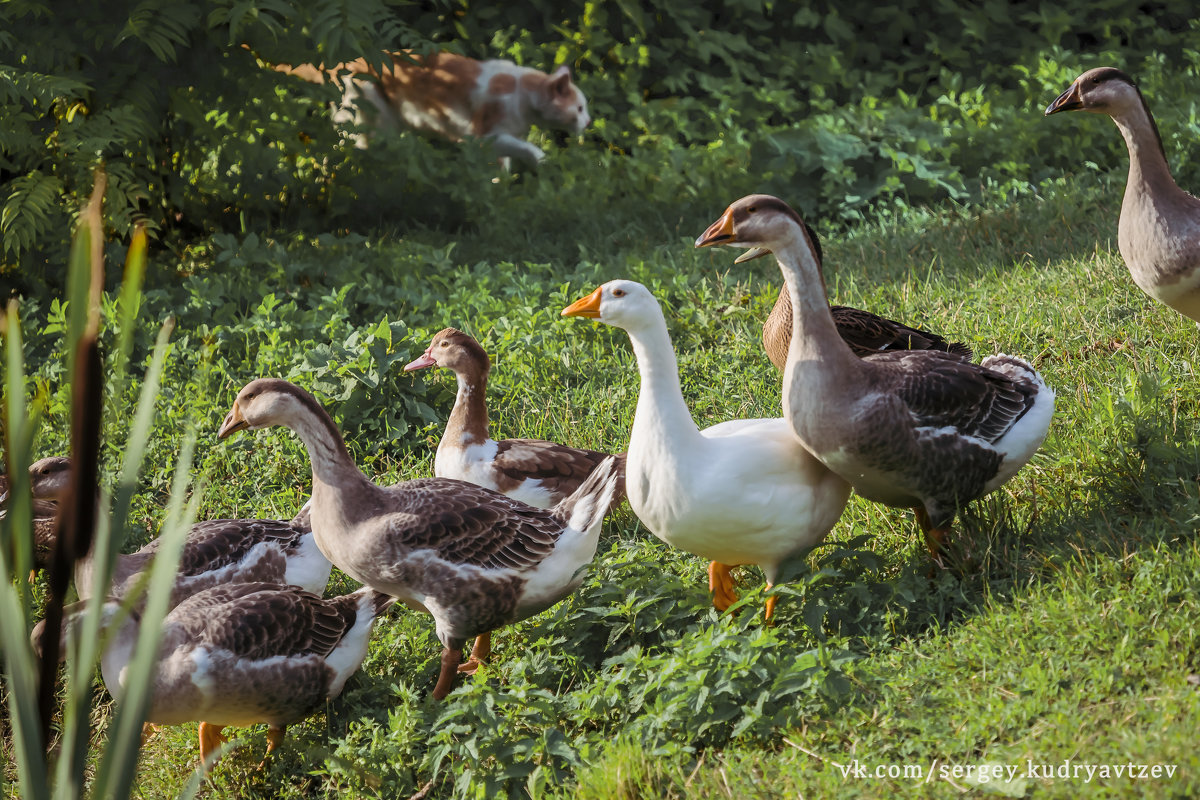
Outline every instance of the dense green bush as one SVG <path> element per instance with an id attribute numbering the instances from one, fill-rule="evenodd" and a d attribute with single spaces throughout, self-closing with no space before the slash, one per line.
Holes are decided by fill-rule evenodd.
<path id="1" fill-rule="evenodd" d="M 612 218 L 684 214 L 711 199 L 758 189 L 784 194 L 804 213 L 835 221 L 857 219 L 869 208 L 1012 196 L 1060 173 L 1096 163 L 1108 169 L 1123 158 L 1119 136 L 1092 121 L 1042 120 L 1039 111 L 1084 67 L 1113 62 L 1136 75 L 1148 92 L 1174 163 L 1190 164 L 1198 132 L 1192 107 L 1154 100 L 1178 96 L 1171 85 L 1200 75 L 1200 53 L 1183 34 L 1200 30 L 1187 0 L 1145 3 L 937 2 L 808 4 L 742 2 L 711 9 L 688 3 L 529 3 L 508 7 L 441 0 L 393 6 L 388 0 L 358 0 L 352 3 L 116 4 L 12 2 L 0 9 L 0 232 L 0 269 L 25 268 L 25 287 L 53 264 L 65 218 L 79 201 L 97 161 L 109 170 L 107 221 L 119 238 L 141 219 L 180 256 L 198 238 L 215 231 L 248 233 L 282 227 L 315 229 L 432 226 L 446 231 L 503 216 L 508 224 L 536 224 L 548 206 L 575 222 L 601 212 Z M 561 151 L 519 192 L 508 178 L 489 183 L 486 151 L 403 134 L 356 152 L 331 129 L 324 107 L 331 90 L 271 72 L 264 63 L 331 62 L 384 48 L 442 46 L 480 57 L 504 57 L 543 68 L 570 63 L 597 119 L 570 162 Z"/>

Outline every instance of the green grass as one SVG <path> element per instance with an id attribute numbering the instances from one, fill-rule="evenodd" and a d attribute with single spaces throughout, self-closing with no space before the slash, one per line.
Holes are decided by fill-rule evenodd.
<path id="1" fill-rule="evenodd" d="M 1043 197 L 986 211 L 912 211 L 826 239 L 827 277 L 835 301 L 867 308 L 969 342 L 980 356 L 1000 350 L 1031 358 L 1058 393 L 1055 419 L 1043 450 L 1008 485 L 964 514 L 955 544 L 963 569 L 926 578 L 927 556 L 911 516 L 854 498 L 832 536 L 782 588 L 776 626 L 760 623 L 761 574 L 744 569 L 745 602 L 723 617 L 710 610 L 701 559 L 669 549 L 647 533 L 626 507 L 609 518 L 591 577 L 574 596 L 547 613 L 498 633 L 495 661 L 439 705 L 428 697 L 440 654 L 430 619 L 401 609 L 380 622 L 365 665 L 326 712 L 292 728 L 278 758 L 259 772 L 266 728 L 241 730 L 243 745 L 225 757 L 201 795 L 214 798 L 406 797 L 433 779 L 431 796 L 629 798 L 958 796 L 996 792 L 966 781 L 844 777 L 838 765 L 979 765 L 1163 763 L 1179 767 L 1172 780 L 1032 780 L 998 787 L 1007 796 L 1188 797 L 1200 793 L 1198 643 L 1200 414 L 1195 326 L 1136 290 L 1114 248 L 1120 181 L 1085 186 L 1057 185 Z M 638 390 L 632 355 L 622 332 L 557 314 L 562 307 L 611 277 L 641 279 L 662 299 L 679 357 L 685 395 L 699 424 L 779 413 L 779 378 L 759 347 L 759 331 L 781 281 L 769 259 L 733 267 L 733 251 L 694 251 L 689 242 L 733 199 L 716 197 L 706 219 L 585 224 L 539 237 L 506 221 L 484 221 L 447 251 L 444 232 L 413 237 L 216 239 L 188 276 L 167 268 L 151 276 L 143 314 L 148 325 L 171 313 L 179 322 L 148 463 L 166 463 L 190 420 L 202 431 L 197 460 L 208 484 L 200 516 L 290 516 L 308 493 L 308 462 L 296 438 L 277 430 L 217 443 L 214 433 L 238 388 L 256 375 L 279 374 L 313 386 L 313 365 L 327 369 L 318 392 L 345 429 L 354 458 L 382 483 L 431 474 L 432 448 L 453 397 L 449 373 L 399 373 L 441 327 L 455 325 L 478 335 L 495 360 L 489 396 L 495 435 L 538 437 L 612 450 L 624 448 Z M 195 724 L 164 730 L 146 746 L 136 791 L 143 797 L 173 796 L 187 783 L 196 759 Z M 45 299 L 24 314 L 45 382 L 56 370 L 54 315 Z M 170 475 L 150 472 L 138 500 L 141 541 L 153 535 Z M 62 450 L 66 436 L 60 401 L 39 441 L 39 455 Z M 386 313 L 394 328 L 373 351 L 358 344 Z M 98 693 L 94 726 L 103 737 L 112 702 Z M 329 595 L 354 588 L 336 572 Z M 108 434 L 116 442 L 124 423 L 117 415 Z"/>

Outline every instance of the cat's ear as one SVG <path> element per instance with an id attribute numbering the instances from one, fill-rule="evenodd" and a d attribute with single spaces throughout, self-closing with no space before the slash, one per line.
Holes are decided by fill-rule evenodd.
<path id="1" fill-rule="evenodd" d="M 564 95 L 568 93 L 572 84 L 571 81 L 570 68 L 564 64 L 558 67 L 550 76 L 548 83 L 548 87 L 551 93 Z"/>

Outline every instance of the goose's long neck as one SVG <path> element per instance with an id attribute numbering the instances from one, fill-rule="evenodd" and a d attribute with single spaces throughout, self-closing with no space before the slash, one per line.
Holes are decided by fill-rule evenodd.
<path id="1" fill-rule="evenodd" d="M 486 400 L 487 372 L 457 372 L 457 392 L 454 406 L 450 415 L 443 440 L 464 446 L 481 443 L 487 440 L 489 433 L 489 421 Z"/>
<path id="2" fill-rule="evenodd" d="M 111 593 L 123 595 L 130 587 L 130 581 L 141 573 L 150 565 L 154 554 L 138 552 L 130 554 L 119 553 L 115 555 L 110 583 Z M 97 594 L 97 568 L 95 556 L 95 542 L 93 546 L 83 558 L 75 562 L 74 575 L 77 593 L 81 599 L 87 599 Z"/>
<path id="3" fill-rule="evenodd" d="M 307 413 L 297 414 L 286 423 L 299 437 L 306 447 L 310 458 L 313 476 L 313 488 L 314 500 L 321 487 L 341 489 L 364 484 L 373 485 L 354 463 L 345 446 L 342 436 L 323 409 L 310 409 Z"/>
<path id="4" fill-rule="evenodd" d="M 627 329 L 638 365 L 641 383 L 630 441 L 630 450 L 648 446 L 655 451 L 678 452 L 683 446 L 703 439 L 683 398 L 676 358 L 664 319 L 661 316 L 635 329 Z M 655 443 L 672 442 L 670 447 L 657 447 Z"/>
<path id="5" fill-rule="evenodd" d="M 1122 108 L 1113 111 L 1111 115 L 1127 145 L 1130 161 L 1126 192 L 1126 197 L 1137 191 L 1148 191 L 1154 194 L 1179 190 L 1171 174 L 1159 133 L 1148 108 L 1139 97 L 1137 102 L 1130 102 Z"/>
<path id="6" fill-rule="evenodd" d="M 789 362 L 817 360 L 844 364 L 852 372 L 860 363 L 839 335 L 830 310 L 819 265 L 802 232 L 798 232 L 786 242 L 772 247 L 785 280 L 785 289 L 790 300 L 792 317 L 792 335 L 789 351 Z"/>

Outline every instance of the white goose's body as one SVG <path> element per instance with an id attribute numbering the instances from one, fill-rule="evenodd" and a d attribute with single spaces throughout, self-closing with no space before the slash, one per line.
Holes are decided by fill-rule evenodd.
<path id="1" fill-rule="evenodd" d="M 782 560 L 822 541 L 839 518 L 849 495 L 849 485 L 817 461 L 792 437 L 788 424 L 781 418 L 736 421 L 749 424 L 725 431 L 696 430 L 690 441 L 666 440 L 663 419 L 645 414 L 641 432 L 637 420 L 631 436 L 627 466 L 627 490 L 632 510 L 651 532 L 670 545 L 726 565 L 762 565 L 771 584 Z"/>
<path id="2" fill-rule="evenodd" d="M 174 606 L 187 597 L 211 587 L 241 582 L 258 582 L 296 585 L 319 596 L 324 593 L 332 567 L 317 547 L 306 510 L 302 510 L 293 520 L 239 519 L 207 520 L 194 524 L 187 534 L 181 553 L 170 606 Z M 154 539 L 133 554 L 117 554 L 108 595 L 121 598 L 137 583 L 157 552 L 160 540 Z M 70 472 L 70 460 L 62 457 L 48 457 L 35 462 L 29 469 L 34 497 L 51 499 L 64 489 Z M 94 564 L 90 555 L 76 563 L 75 576 L 76 588 L 81 600 L 96 595 Z"/>
<path id="3" fill-rule="evenodd" d="M 646 287 L 631 281 L 611 281 L 566 310 L 563 314 L 581 314 L 624 329 L 630 336 L 641 376 L 641 387 L 627 454 L 626 489 L 631 508 L 647 528 L 666 543 L 716 562 L 711 569 L 727 571 L 728 566 L 754 564 L 763 568 L 769 585 L 774 583 L 782 562 L 823 540 L 842 513 L 850 486 L 810 455 L 792 435 L 784 419 L 731 420 L 702 431 L 696 427 L 682 395 L 675 356 L 660 307 Z M 714 585 L 718 607 L 730 598 Z"/>
<path id="4" fill-rule="evenodd" d="M 353 463 L 335 424 L 311 395 L 285 380 L 258 379 L 244 387 L 217 435 L 223 438 L 240 429 L 284 425 L 296 432 L 308 449 L 313 471 L 311 518 L 317 544 L 328 559 L 354 579 L 433 615 L 443 650 L 441 669 L 434 695 L 439 700 L 449 692 L 465 641 L 546 609 L 578 588 L 595 551 L 603 518 L 616 484 L 615 458 L 604 461 L 573 494 L 551 510 L 538 509 L 479 486 L 453 479 L 431 478 L 408 481 L 386 488 L 375 485 Z"/>
<path id="5" fill-rule="evenodd" d="M 1200 323 L 1200 200 L 1179 187 L 1171 175 L 1160 136 L 1147 104 L 1131 78 L 1115 68 L 1101 67 L 1084 73 L 1045 110 L 1047 115 L 1070 110 L 1083 110 L 1110 115 L 1126 143 L 1130 162 L 1118 227 L 1118 246 L 1135 284 L 1151 297 Z"/>
<path id="6" fill-rule="evenodd" d="M 867 498 L 890 505 L 915 508 L 933 546 L 939 545 L 959 508 L 1002 484 L 1030 459 L 1046 435 L 1053 411 L 1054 395 L 1034 369 L 1019 358 L 1000 354 L 975 365 L 955 355 L 934 351 L 895 351 L 858 358 L 838 335 L 823 289 L 816 257 L 801 220 L 781 199 L 755 194 L 738 201 L 696 241 L 698 246 L 721 244 L 767 248 L 776 254 L 793 304 L 793 334 L 783 382 L 784 418 L 805 448 Z"/>

